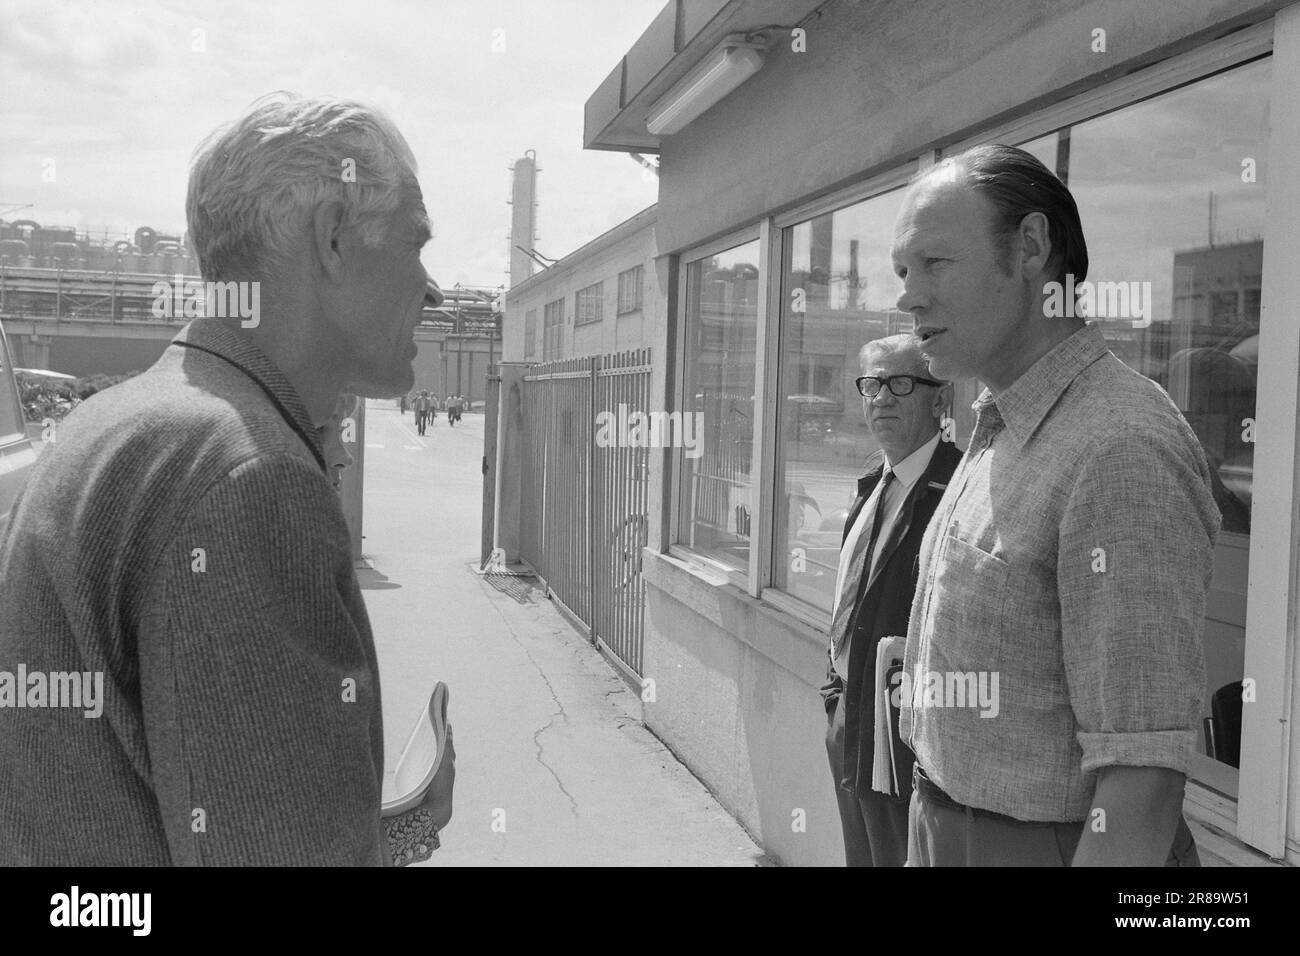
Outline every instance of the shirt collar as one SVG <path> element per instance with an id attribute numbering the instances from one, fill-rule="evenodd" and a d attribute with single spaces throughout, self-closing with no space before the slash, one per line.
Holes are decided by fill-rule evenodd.
<path id="1" fill-rule="evenodd" d="M 909 490 L 925 471 L 942 434 L 936 431 L 932 438 L 914 451 L 896 465 L 889 464 L 887 457 L 881 481 L 885 473 L 892 471 L 902 489 Z"/>
<path id="2" fill-rule="evenodd" d="M 978 413 L 983 406 L 994 403 L 1017 447 L 1023 447 L 1063 393 L 1080 373 L 1110 350 L 1100 327 L 1089 323 L 1046 353 L 1008 387 L 996 396 L 986 387 L 972 407 Z"/>
<path id="3" fill-rule="evenodd" d="M 250 377 L 265 392 L 284 419 L 305 442 L 323 471 L 327 471 L 319 435 L 299 395 L 287 378 L 262 350 L 248 338 L 220 322 L 209 319 L 197 319 L 186 325 L 172 340 L 172 344 L 209 353 L 230 363 Z"/>

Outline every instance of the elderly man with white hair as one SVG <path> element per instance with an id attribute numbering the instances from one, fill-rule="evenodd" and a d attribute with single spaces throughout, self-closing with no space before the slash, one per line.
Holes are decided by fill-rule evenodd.
<path id="1" fill-rule="evenodd" d="M 440 300 L 419 259 L 430 232 L 410 148 L 388 118 L 357 103 L 279 94 L 265 99 L 201 146 L 191 170 L 186 216 L 205 279 L 258 304 L 259 314 L 205 315 L 186 326 L 150 370 L 85 402 L 68 420 L 36 466 L 0 543 L 0 671 L 23 670 L 26 686 L 0 687 L 0 805 L 0 864 L 90 865 L 243 864 L 389 865 L 396 832 L 429 848 L 450 816 L 455 756 L 450 752 L 423 805 L 395 824 L 380 818 L 384 749 L 378 667 L 371 629 L 351 562 L 347 528 L 330 480 L 317 428 L 327 423 L 341 393 L 394 398 L 413 387 L 414 333 L 426 295 Z M 51 706 L 46 683 L 58 674 L 103 675 L 102 717 L 87 720 L 81 709 Z"/>

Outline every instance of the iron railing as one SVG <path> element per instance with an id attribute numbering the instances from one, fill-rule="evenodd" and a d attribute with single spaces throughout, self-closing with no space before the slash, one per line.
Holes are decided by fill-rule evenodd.
<path id="1" fill-rule="evenodd" d="M 562 360 L 535 366 L 523 382 L 523 465 L 521 524 L 521 553 L 546 581 L 549 591 L 589 628 L 592 638 L 639 677 L 641 670 L 645 593 L 641 573 L 641 550 L 647 542 L 649 449 L 644 442 L 629 443 L 618 426 L 621 405 L 626 413 L 649 411 L 650 349 L 642 349 L 614 354 Z M 615 426 L 601 429 L 601 412 L 611 416 Z"/>

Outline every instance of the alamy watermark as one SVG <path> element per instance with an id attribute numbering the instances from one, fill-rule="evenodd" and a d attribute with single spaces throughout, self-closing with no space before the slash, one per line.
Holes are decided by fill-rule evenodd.
<path id="1" fill-rule="evenodd" d="M 1075 281 L 1073 274 L 1067 274 L 1065 284 L 1054 281 L 1045 284 L 1044 315 L 1052 318 L 1071 317 L 1130 320 L 1134 328 L 1146 328 L 1152 322 L 1152 285 L 1151 281 L 1107 282 Z"/>
<path id="2" fill-rule="evenodd" d="M 68 893 L 57 893 L 51 896 L 50 925 L 56 927 L 116 927 L 131 928 L 134 936 L 148 936 L 151 930 L 151 892 L 98 893 L 81 891 L 78 885 L 72 885 Z"/>
<path id="3" fill-rule="evenodd" d="M 182 274 L 175 274 L 174 281 L 162 280 L 155 282 L 151 290 L 154 300 L 151 306 L 151 314 L 157 318 L 240 317 L 242 328 L 256 328 L 260 323 L 260 283 L 256 281 L 232 281 L 222 282 L 187 280 Z"/>
<path id="4" fill-rule="evenodd" d="M 0 670 L 0 708 L 35 708 L 58 707 L 82 709 L 84 718 L 99 718 L 103 710 L 103 672 L 60 672 L 28 671 L 25 664 L 19 664 L 16 673 Z"/>
<path id="5" fill-rule="evenodd" d="M 999 692 L 999 672 L 947 672 L 933 671 L 925 673 L 914 686 L 910 675 L 905 670 L 891 677 L 893 706 L 899 707 L 905 698 L 913 709 L 942 708 L 967 708 L 978 709 L 980 718 L 994 718 L 1000 711 Z"/>
<path id="6" fill-rule="evenodd" d="M 629 411 L 629 405 L 619 403 L 617 412 L 601 411 L 596 416 L 597 433 L 594 440 L 599 448 L 622 447 L 684 447 L 686 458 L 698 458 L 702 453 L 701 443 L 703 424 L 703 412 L 653 412 Z"/>

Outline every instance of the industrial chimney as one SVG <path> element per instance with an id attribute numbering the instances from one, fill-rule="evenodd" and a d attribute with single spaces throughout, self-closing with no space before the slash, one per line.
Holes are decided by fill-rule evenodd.
<path id="1" fill-rule="evenodd" d="M 509 285 L 513 287 L 528 278 L 534 272 L 534 260 L 518 247 L 532 250 L 537 240 L 536 229 L 536 175 L 538 171 L 535 158 L 535 150 L 530 149 L 512 165 L 512 191 L 510 203 L 512 207 L 511 226 L 509 241 Z"/>

